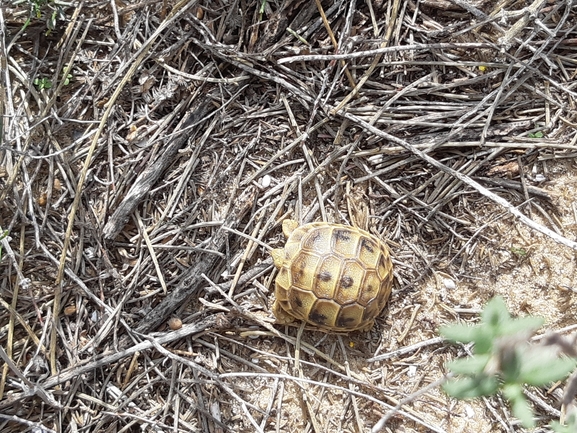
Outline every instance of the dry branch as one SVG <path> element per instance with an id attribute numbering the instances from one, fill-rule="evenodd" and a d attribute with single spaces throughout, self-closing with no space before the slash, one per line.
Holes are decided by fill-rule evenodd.
<path id="1" fill-rule="evenodd" d="M 213 250 L 204 253 L 199 256 L 196 263 L 192 266 L 180 277 L 180 281 L 167 297 L 141 320 L 136 329 L 138 333 L 145 333 L 154 329 L 167 320 L 170 314 L 183 305 L 185 301 L 193 295 L 198 294 L 201 288 L 205 283 L 203 275 L 214 275 L 216 270 L 221 269 L 222 257 L 215 253 L 223 253 L 229 239 L 230 233 L 228 229 L 236 229 L 239 224 L 254 203 L 255 197 L 255 190 L 249 186 L 235 201 L 235 205 L 225 219 L 208 244 L 206 250 Z"/>
<path id="2" fill-rule="evenodd" d="M 193 129 L 207 120 L 215 110 L 211 111 L 211 98 L 208 94 L 196 103 L 194 108 L 189 111 L 177 127 L 170 142 L 159 155 L 157 160 L 152 163 L 140 174 L 124 199 L 117 207 L 105 226 L 103 232 L 105 239 L 111 240 L 115 238 L 122 229 L 136 208 L 165 171 L 167 167 L 174 163 L 178 155 L 178 151 L 186 145 Z"/>
<path id="3" fill-rule="evenodd" d="M 504 208 L 529 227 L 549 237 L 558 243 L 566 246 L 577 251 L 577 242 L 571 240 L 554 232 L 554 231 L 542 225 L 535 222 L 526 216 L 513 205 L 498 195 L 490 191 L 467 176 L 441 163 L 427 154 L 419 150 L 407 142 L 377 129 L 366 122 L 355 116 L 344 112 L 343 117 L 347 118 L 357 123 L 371 133 L 391 141 L 400 145 L 436 168 L 456 178 L 475 189 L 481 194 L 492 200 Z"/>
<path id="4" fill-rule="evenodd" d="M 515 2 L 462 1 L 368 2 L 286 0 L 258 2 L 168 0 L 121 7 L 117 2 L 66 4 L 58 2 L 39 12 L 47 17 L 57 8 L 60 20 L 48 24 L 16 1 L 0 9 L 0 114 L 0 227 L 7 232 L 0 251 L 0 341 L 4 366 L 0 383 L 2 429 L 10 433 L 26 428 L 91 431 L 148 429 L 162 431 L 354 431 L 374 429 L 439 431 L 470 429 L 517 429 L 506 407 L 497 400 L 467 403 L 467 412 L 436 390 L 446 361 L 460 354 L 436 337 L 438 326 L 454 320 L 473 321 L 482 304 L 494 293 L 505 293 L 516 314 L 546 313 L 549 330 L 573 326 L 575 271 L 572 251 L 559 254 L 549 236 L 575 249 L 575 242 L 534 223 L 540 219 L 560 233 L 572 233 L 576 217 L 574 163 L 577 140 L 574 81 L 576 31 L 574 2 L 532 1 L 528 9 Z M 285 218 L 364 223 L 387 239 L 393 251 L 397 284 L 388 307 L 371 332 L 337 336 L 275 325 L 270 310 L 275 274 L 268 251 L 283 244 L 278 223 Z M 543 425 L 555 416 L 560 387 L 549 394 L 530 393 Z M 179 330 L 152 334 L 174 312 L 185 325 Z M 503 280 L 524 272 L 522 281 L 502 288 Z M 574 376 L 565 401 L 567 407 L 574 393 Z M 548 236 L 530 236 L 535 228 Z"/>

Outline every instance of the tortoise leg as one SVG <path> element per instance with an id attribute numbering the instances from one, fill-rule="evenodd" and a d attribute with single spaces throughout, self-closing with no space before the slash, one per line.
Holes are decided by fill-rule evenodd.
<path id="1" fill-rule="evenodd" d="M 284 248 L 279 248 L 275 249 L 272 249 L 270 253 L 273 260 L 274 266 L 279 269 L 282 268 L 283 265 L 286 260 Z"/>
<path id="2" fill-rule="evenodd" d="M 282 221 L 282 227 L 283 233 L 287 239 L 290 235 L 298 226 L 298 222 L 294 220 L 286 219 Z"/>
<path id="3" fill-rule="evenodd" d="M 272 309 L 273 313 L 276 318 L 276 323 L 281 324 L 286 324 L 290 323 L 294 321 L 294 317 L 290 315 L 283 309 L 278 301 L 279 300 L 275 300 L 273 304 Z"/>
<path id="4" fill-rule="evenodd" d="M 361 332 L 366 332 L 373 328 L 374 322 L 374 320 L 371 320 L 362 327 L 357 330 Z"/>

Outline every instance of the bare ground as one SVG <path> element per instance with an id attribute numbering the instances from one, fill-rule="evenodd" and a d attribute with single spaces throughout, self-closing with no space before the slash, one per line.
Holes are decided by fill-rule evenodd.
<path id="1" fill-rule="evenodd" d="M 0 385 L 0 431 L 77 431 L 280 432 L 525 432 L 500 396 L 470 401 L 451 400 L 440 389 L 446 362 L 467 352 L 439 339 L 439 326 L 455 321 L 475 323 L 486 301 L 501 294 L 514 315 L 540 315 L 547 320 L 536 341 L 551 330 L 574 339 L 576 327 L 576 126 L 577 6 L 574 2 L 454 1 L 333 2 L 219 0 L 171 2 L 2 3 L 0 22 L 2 140 L 0 144 L 0 227 L 4 235 L 0 265 L 0 340 L 4 365 Z M 390 244 L 395 265 L 395 287 L 388 305 L 371 332 L 333 335 L 306 328 L 275 325 L 271 310 L 275 274 L 268 251 L 284 243 L 279 224 L 285 217 L 355 224 L 369 229 Z M 541 431 L 571 407 L 562 404 L 565 382 L 546 389 L 526 388 Z"/>

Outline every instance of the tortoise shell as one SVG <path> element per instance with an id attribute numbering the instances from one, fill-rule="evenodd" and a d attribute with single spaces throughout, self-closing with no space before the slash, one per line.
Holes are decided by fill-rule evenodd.
<path id="1" fill-rule="evenodd" d="M 283 224 L 283 231 L 287 239 L 285 247 L 271 252 L 275 266 L 279 269 L 275 284 L 275 300 L 273 311 L 279 323 L 288 323 L 297 318 L 321 329 L 345 332 L 357 330 L 367 331 L 373 326 L 374 320 L 383 309 L 391 293 L 393 279 L 392 264 L 388 248 L 381 240 L 366 231 L 350 226 L 320 222 L 303 225 L 299 227 L 297 221 L 285 220 Z"/>

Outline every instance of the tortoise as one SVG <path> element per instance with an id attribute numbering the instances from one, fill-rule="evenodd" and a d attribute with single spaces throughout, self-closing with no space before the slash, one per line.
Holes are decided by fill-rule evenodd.
<path id="1" fill-rule="evenodd" d="M 345 332 L 358 330 L 367 331 L 372 328 L 375 319 L 383 309 L 391 293 L 393 280 L 392 263 L 388 248 L 380 239 L 364 230 L 355 227 L 332 223 L 316 222 L 299 226 L 295 220 L 284 220 L 282 225 L 284 234 L 287 239 L 285 247 L 272 250 L 271 254 L 275 265 L 279 270 L 275 283 L 275 301 L 273 305 L 273 311 L 278 323 L 284 324 L 292 322 L 295 318 L 306 322 L 322 330 Z"/>

